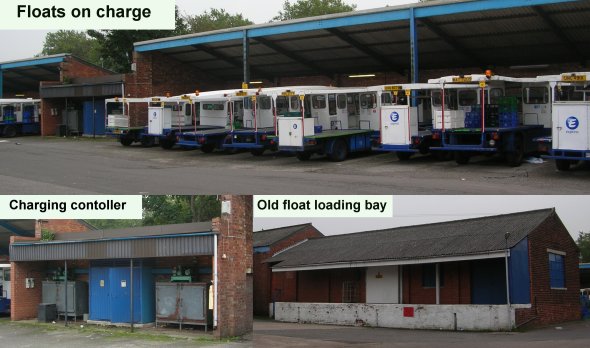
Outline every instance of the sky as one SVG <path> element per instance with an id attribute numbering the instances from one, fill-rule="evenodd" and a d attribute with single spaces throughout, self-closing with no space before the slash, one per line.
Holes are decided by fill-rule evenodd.
<path id="1" fill-rule="evenodd" d="M 270 21 L 282 8 L 283 0 L 254 0 L 250 1 L 218 0 L 214 1 L 206 0 L 177 0 L 176 2 L 182 12 L 188 14 L 199 14 L 211 8 L 223 9 L 232 14 L 239 13 L 256 23 L 262 23 Z M 41 52 L 45 36 L 50 31 L 32 30 L 0 30 L 0 42 L 4 48 L 0 52 L 0 62 L 21 59 L 29 58 Z M 356 1 L 344 0 L 349 4 L 357 3 L 357 9 L 360 10 L 399 5 L 418 2 L 417 0 L 360 0 Z M 291 4 L 296 1 L 291 0 Z"/>
<path id="2" fill-rule="evenodd" d="M 577 239 L 579 231 L 590 232 L 590 217 L 588 213 L 590 205 L 590 196 L 443 196 L 394 196 L 394 202 L 393 206 L 394 214 L 393 218 L 348 218 L 344 219 L 324 218 L 302 219 L 254 218 L 254 231 L 311 222 L 316 228 L 326 235 L 331 235 L 365 231 L 412 225 L 472 218 L 546 208 L 554 208 L 573 238 Z"/>

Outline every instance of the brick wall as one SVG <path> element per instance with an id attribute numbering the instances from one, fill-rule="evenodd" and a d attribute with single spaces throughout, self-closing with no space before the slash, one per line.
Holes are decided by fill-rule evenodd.
<path id="1" fill-rule="evenodd" d="M 278 302 L 297 302 L 297 286 L 298 272 L 278 272 L 272 274 L 271 284 L 272 288 L 271 297 L 271 301 Z"/>
<path id="2" fill-rule="evenodd" d="M 65 99 L 43 99 L 41 103 L 40 113 L 41 133 L 42 136 L 52 136 L 56 135 L 56 129 L 57 125 L 62 123 L 61 113 L 65 106 Z M 52 115 L 52 109 L 57 109 L 57 113 L 54 115 Z"/>
<path id="3" fill-rule="evenodd" d="M 36 238 L 41 238 L 41 233 L 42 229 L 48 230 L 54 233 L 66 233 L 85 232 L 90 230 L 89 226 L 85 224 L 78 220 L 72 219 L 64 219 L 62 220 L 37 220 L 35 227 L 35 234 Z"/>
<path id="4" fill-rule="evenodd" d="M 279 302 L 286 302 L 293 301 L 307 303 L 342 303 L 343 299 L 343 284 L 347 281 L 355 282 L 358 288 L 358 302 L 366 302 L 366 293 L 365 268 L 355 268 L 353 269 L 345 269 L 323 270 L 278 273 L 275 280 L 273 276 L 273 292 L 282 294 L 282 298 L 276 300 Z M 283 289 L 278 287 L 283 285 Z"/>
<path id="5" fill-rule="evenodd" d="M 70 56 L 67 56 L 64 60 L 60 65 L 60 82 L 69 82 L 69 80 L 73 78 L 86 77 L 93 77 L 110 75 L 113 73 L 94 65 Z"/>
<path id="6" fill-rule="evenodd" d="M 252 331 L 253 319 L 253 281 L 251 272 L 253 267 L 252 220 L 252 196 L 222 195 L 221 200 L 231 202 L 231 214 L 223 214 L 221 218 L 213 220 L 213 230 L 219 232 L 218 247 L 218 320 L 216 334 L 219 338 L 240 336 Z"/>
<path id="7" fill-rule="evenodd" d="M 470 262 L 449 262 L 440 265 L 444 268 L 443 272 L 444 284 L 440 289 L 440 304 L 471 304 Z M 408 304 L 436 304 L 436 288 L 423 288 L 422 265 L 410 265 L 403 267 L 403 303 Z"/>
<path id="8" fill-rule="evenodd" d="M 32 319 L 37 317 L 37 307 L 42 298 L 42 289 L 41 282 L 45 279 L 46 269 L 46 264 L 43 262 L 11 262 L 11 281 L 10 285 L 11 295 L 11 320 L 17 320 Z M 35 241 L 38 239 L 25 237 L 11 236 L 10 243 L 21 241 Z M 34 278 L 34 288 L 26 289 L 26 278 Z"/>
<path id="9" fill-rule="evenodd" d="M 543 223 L 529 235 L 529 258 L 531 282 L 531 309 L 517 309 L 517 325 L 521 325 L 527 320 L 531 326 L 542 326 L 567 321 L 580 319 L 579 294 L 580 284 L 578 262 L 578 250 L 576 244 L 555 212 Z M 566 253 L 565 260 L 565 274 L 566 290 L 551 289 L 550 284 L 548 248 Z"/>
<path id="10" fill-rule="evenodd" d="M 275 243 L 270 246 L 270 251 L 266 253 L 260 253 L 254 254 L 254 314 L 264 316 L 268 316 L 269 303 L 273 302 L 273 296 L 282 293 L 282 288 L 275 288 L 272 282 L 273 273 L 269 265 L 262 262 L 276 253 L 304 240 L 324 236 L 317 229 L 310 224 L 302 229 Z M 282 284 L 283 278 L 281 279 L 277 284 Z"/>
<path id="11" fill-rule="evenodd" d="M 125 76 L 126 97 L 140 97 L 165 96 L 167 92 L 173 95 L 179 95 L 187 93 L 192 93 L 197 90 L 203 91 L 224 89 L 226 85 L 233 85 L 233 88 L 240 88 L 241 85 L 224 81 L 220 81 L 190 64 L 175 59 L 158 52 L 134 52 L 134 61 L 136 65 L 136 72 Z M 130 109 L 130 120 L 132 126 L 144 126 L 147 122 L 147 115 L 144 108 Z"/>

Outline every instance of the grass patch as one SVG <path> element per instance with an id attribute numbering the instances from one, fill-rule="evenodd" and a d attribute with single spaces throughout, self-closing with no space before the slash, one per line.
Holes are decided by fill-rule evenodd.
<path id="1" fill-rule="evenodd" d="M 193 336 L 183 335 L 183 332 L 173 333 L 154 332 L 147 328 L 139 328 L 130 333 L 129 328 L 109 326 L 101 326 L 82 323 L 73 323 L 66 327 L 60 322 L 55 324 L 51 323 L 41 323 L 33 321 L 17 321 L 13 322 L 8 318 L 0 318 L 0 325 L 7 325 L 25 328 L 33 328 L 38 331 L 47 332 L 54 332 L 59 331 L 66 332 L 70 332 L 74 331 L 81 334 L 95 334 L 108 339 L 125 339 L 164 342 L 191 342 L 197 344 L 207 344 L 207 345 L 228 343 L 238 341 L 242 339 L 241 337 L 236 337 L 220 340 L 210 335 L 201 335 L 197 334 Z M 84 324 L 84 328 L 79 326 Z"/>

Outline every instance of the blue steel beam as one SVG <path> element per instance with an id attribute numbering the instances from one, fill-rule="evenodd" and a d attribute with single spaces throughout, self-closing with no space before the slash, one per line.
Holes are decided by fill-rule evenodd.
<path id="1" fill-rule="evenodd" d="M 64 62 L 65 56 L 61 57 L 43 58 L 32 59 L 24 61 L 0 64 L 0 69 L 5 70 L 14 68 L 34 66 L 49 64 L 54 64 Z"/>
<path id="2" fill-rule="evenodd" d="M 256 26 L 248 28 L 248 37 L 252 38 L 292 33 L 369 24 L 410 20 L 410 9 L 413 8 L 415 18 L 423 18 L 464 13 L 545 5 L 561 3 L 576 2 L 581 0 L 480 0 L 435 5 L 423 4 L 406 8 L 375 12 L 357 14 L 353 12 L 340 17 L 304 20 L 293 23 L 275 23 L 263 26 Z M 222 33 L 206 34 L 193 37 L 186 37 L 161 41 L 135 44 L 135 50 L 141 52 L 157 50 L 233 40 L 243 40 L 243 29 L 238 29 Z"/>
<path id="3" fill-rule="evenodd" d="M 0 98 L 3 98 L 3 82 L 4 84 L 3 77 L 3 71 L 4 70 L 0 69 Z"/>
<path id="4" fill-rule="evenodd" d="M 6 221 L 0 221 L 0 227 L 2 227 L 6 229 L 11 233 L 15 234 L 19 236 L 30 236 L 34 235 L 34 231 L 32 231 L 33 233 L 21 229 L 11 224 Z"/>
<path id="5" fill-rule="evenodd" d="M 249 39 L 247 30 L 244 30 L 243 33 L 243 82 L 249 84 L 250 82 L 250 58 L 249 60 L 250 54 L 250 39 Z"/>
<path id="6" fill-rule="evenodd" d="M 142 44 L 135 43 L 135 51 L 142 52 L 158 50 L 170 48 L 191 46 L 233 40 L 243 40 L 243 34 L 241 30 L 239 31 L 216 34 L 204 35 L 195 37 L 169 40 L 158 42 Z"/>

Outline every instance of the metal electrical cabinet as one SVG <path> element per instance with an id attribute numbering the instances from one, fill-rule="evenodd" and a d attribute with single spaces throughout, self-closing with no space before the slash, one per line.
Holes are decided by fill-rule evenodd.
<path id="1" fill-rule="evenodd" d="M 82 315 L 88 313 L 88 285 L 86 282 L 78 281 L 67 281 L 67 315 L 77 317 Z M 66 296 L 64 281 L 42 281 L 42 303 L 54 303 L 57 307 L 57 315 L 65 315 L 66 311 L 65 306 Z"/>
<path id="2" fill-rule="evenodd" d="M 198 325 L 204 325 L 206 329 L 211 325 L 212 316 L 211 316 L 208 303 L 209 293 L 209 285 L 206 283 L 156 283 L 156 325 L 159 323 L 175 323 L 180 324 L 181 329 L 183 324 Z"/>
<path id="3" fill-rule="evenodd" d="M 90 282 L 90 311 L 89 316 L 90 320 L 103 321 L 108 321 L 114 323 L 131 323 L 130 309 L 131 281 L 131 276 L 129 267 L 91 267 L 89 276 Z M 151 272 L 151 268 L 142 265 L 133 268 L 133 323 L 149 323 L 154 322 L 154 281 Z"/>

